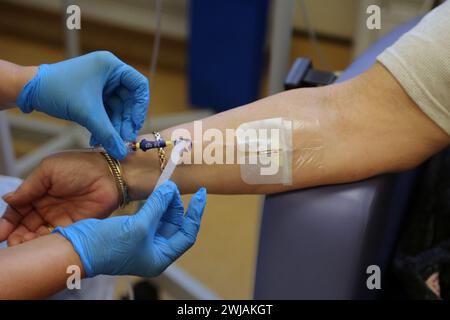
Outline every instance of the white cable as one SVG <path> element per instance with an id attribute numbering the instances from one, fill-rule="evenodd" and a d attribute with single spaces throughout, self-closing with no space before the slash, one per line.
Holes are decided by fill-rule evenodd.
<path id="1" fill-rule="evenodd" d="M 317 36 L 313 27 L 310 20 L 309 15 L 306 4 L 304 0 L 299 0 L 301 8 L 301 12 L 308 34 L 313 46 L 313 48 L 318 58 L 319 62 L 326 70 L 331 71 L 330 66 L 327 60 L 324 56 L 321 50 Z"/>
<path id="2" fill-rule="evenodd" d="M 150 78 L 152 81 L 154 77 L 156 72 L 157 62 L 159 53 L 160 45 L 161 30 L 162 8 L 162 0 L 154 0 L 155 2 L 155 25 L 154 38 L 152 52 L 150 68 Z"/>

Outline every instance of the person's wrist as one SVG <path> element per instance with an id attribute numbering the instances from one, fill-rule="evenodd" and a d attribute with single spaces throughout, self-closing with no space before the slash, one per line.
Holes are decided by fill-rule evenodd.
<path id="1" fill-rule="evenodd" d="M 38 71 L 38 67 L 36 66 L 17 66 L 14 78 L 14 88 L 15 92 L 14 101 L 16 101 L 26 84 L 36 76 Z"/>
<path id="2" fill-rule="evenodd" d="M 91 221 L 97 221 L 94 219 L 88 219 L 86 220 L 77 222 L 73 224 L 66 227 L 58 227 L 53 230 L 51 234 L 56 234 L 63 238 L 67 241 L 71 248 L 74 253 L 72 256 L 72 260 L 79 263 L 75 265 L 78 265 L 83 271 L 83 275 L 87 277 L 93 277 L 98 274 L 94 271 L 93 262 L 90 258 L 88 253 L 89 249 L 86 246 L 85 231 L 82 226 Z"/>
<path id="3" fill-rule="evenodd" d="M 80 275 L 83 279 L 86 275 L 84 267 L 79 255 L 78 254 L 70 241 L 60 233 L 55 233 L 51 235 L 54 236 L 55 240 L 60 242 L 63 247 L 65 248 L 65 252 L 66 262 L 67 266 L 77 266 L 80 270 Z"/>
<path id="4" fill-rule="evenodd" d="M 128 186 L 129 195 L 130 201 L 139 200 L 145 200 L 153 190 L 161 174 L 161 164 L 157 150 L 158 149 L 153 149 L 146 152 L 138 151 L 136 153 L 128 155 L 124 160 L 120 161 L 122 168 L 125 180 Z M 171 140 L 171 130 L 165 130 L 160 132 L 162 139 L 166 140 Z M 173 147 L 168 145 L 165 149 L 166 158 L 165 163 L 169 161 Z M 137 142 L 144 138 L 148 140 L 154 140 L 155 138 L 153 134 L 146 134 L 138 137 Z"/>
<path id="5" fill-rule="evenodd" d="M 39 68 L 35 66 L 28 67 L 18 66 L 14 79 L 14 87 L 15 89 L 14 100 L 17 105 L 24 113 L 28 113 L 33 111 L 33 107 L 30 97 L 32 97 L 34 86 L 35 88 L 34 82 L 37 82 L 36 77 L 38 73 Z"/>
<path id="6" fill-rule="evenodd" d="M 159 177 L 160 173 L 159 160 L 157 152 L 151 150 L 147 152 L 138 152 L 128 155 L 124 160 L 120 161 L 122 168 L 122 173 L 128 187 L 128 193 L 130 201 L 141 200 L 146 199 L 153 189 Z"/>

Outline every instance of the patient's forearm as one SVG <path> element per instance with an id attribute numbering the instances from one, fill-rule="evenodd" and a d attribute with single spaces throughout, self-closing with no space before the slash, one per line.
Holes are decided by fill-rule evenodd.
<path id="1" fill-rule="evenodd" d="M 30 79 L 35 75 L 37 71 L 37 67 L 28 67 L 20 66 L 0 59 L 0 111 L 4 109 L 10 108 L 14 106 L 17 98 L 23 88 Z"/>
<path id="2" fill-rule="evenodd" d="M 236 129 L 243 123 L 255 120 L 280 117 L 292 120 L 297 123 L 301 123 L 304 127 L 293 131 L 294 151 L 293 158 L 298 157 L 298 148 L 312 140 L 326 143 L 322 149 L 310 155 L 312 160 L 296 165 L 297 169 L 293 171 L 293 179 L 294 185 L 290 186 L 268 184 L 252 185 L 246 183 L 241 179 L 240 164 L 201 164 L 179 165 L 172 178 L 177 184 L 182 192 L 189 193 L 201 186 L 206 186 L 209 192 L 216 193 L 268 193 L 306 186 L 314 181 L 316 184 L 325 183 L 323 171 L 331 168 L 319 168 L 327 155 L 324 151 L 328 148 L 328 153 L 333 153 L 338 141 L 331 141 L 335 138 L 325 129 L 336 120 L 335 111 L 330 103 L 326 102 L 329 98 L 317 90 L 295 90 L 261 100 L 251 104 L 215 115 L 202 120 L 202 126 L 203 132 L 211 128 L 219 129 L 225 135 L 225 129 Z M 145 153 L 139 152 L 128 157 L 123 163 L 126 178 L 130 186 L 132 198 L 145 198 L 152 189 L 160 174 L 157 154 L 155 150 Z M 161 131 L 162 138 L 169 139 L 173 131 L 180 128 L 187 129 L 194 140 L 192 154 L 200 147 L 199 138 L 194 133 L 194 123 L 189 123 Z M 209 142 L 204 142 L 202 146 L 203 150 Z"/>
<path id="3" fill-rule="evenodd" d="M 210 193 L 271 193 L 319 185 L 354 181 L 382 173 L 407 169 L 415 166 L 448 144 L 450 138 L 415 105 L 392 76 L 382 66 L 377 64 L 361 76 L 345 83 L 319 88 L 292 90 L 260 100 L 242 107 L 233 109 L 202 120 L 203 131 L 209 128 L 219 129 L 225 134 L 225 129 L 235 129 L 244 122 L 277 117 L 281 117 L 294 121 L 292 185 L 274 184 L 251 185 L 242 181 L 239 164 L 232 164 L 209 165 L 205 164 L 179 165 L 172 178 L 179 186 L 182 192 L 189 193 L 204 185 Z M 156 151 L 130 155 L 123 163 L 125 174 L 128 181 L 133 199 L 144 199 L 151 191 L 160 173 Z M 162 131 L 163 138 L 169 139 L 173 130 L 180 127 L 188 129 L 194 139 L 199 139 L 193 135 L 193 122 Z M 198 141 L 194 141 L 193 148 L 198 147 Z"/>
<path id="4" fill-rule="evenodd" d="M 81 262 L 69 241 L 59 234 L 52 234 L 15 246 L 0 250 L 0 299 L 37 299 L 47 297 L 65 288 L 67 279 L 71 275 L 66 273 L 67 267 L 71 265 L 75 265 L 79 267 L 81 272 L 80 276 L 84 276 Z"/>

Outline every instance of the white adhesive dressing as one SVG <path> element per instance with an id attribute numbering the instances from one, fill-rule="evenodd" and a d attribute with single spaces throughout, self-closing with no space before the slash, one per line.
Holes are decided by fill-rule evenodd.
<path id="1" fill-rule="evenodd" d="M 250 184 L 284 184 L 288 185 L 292 184 L 292 154 L 293 150 L 292 141 L 292 121 L 279 117 L 249 122 L 241 124 L 236 130 L 237 148 L 237 157 L 240 168 L 241 176 L 244 182 Z"/>

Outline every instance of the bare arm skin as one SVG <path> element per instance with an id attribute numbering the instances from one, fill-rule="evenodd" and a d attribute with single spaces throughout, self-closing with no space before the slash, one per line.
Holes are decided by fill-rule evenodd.
<path id="1" fill-rule="evenodd" d="M 6 109 L 11 108 L 15 106 L 15 102 L 19 94 L 27 82 L 34 77 L 37 72 L 37 67 L 33 66 L 20 66 L 0 59 L 0 111 Z"/>
<path id="2" fill-rule="evenodd" d="M 420 110 L 386 69 L 377 63 L 362 75 L 346 82 L 326 87 L 291 90 L 213 116 L 202 120 L 203 130 L 208 128 L 227 129 L 236 129 L 241 123 L 266 118 L 285 117 L 303 125 L 293 132 L 294 148 L 293 184 L 289 186 L 278 184 L 248 185 L 241 178 L 239 165 L 224 164 L 218 165 L 195 164 L 179 166 L 172 177 L 183 193 L 191 193 L 201 186 L 206 187 L 209 193 L 235 194 L 240 193 L 273 193 L 319 185 L 351 182 L 379 174 L 413 168 L 449 144 L 450 137 Z M 83 218 L 103 218 L 112 212 L 119 202 L 119 194 L 103 158 L 97 153 L 64 153 L 46 158 L 15 192 L 4 198 L 9 206 L 0 224 L 0 241 L 8 238 L 9 244 L 14 245 L 47 233 L 45 224 L 64 226 Z M 133 200 L 144 199 L 151 193 L 160 174 L 157 152 L 153 150 L 145 153 L 141 152 L 129 156 L 122 162 L 124 174 Z M 307 147 L 318 140 L 322 148 L 310 153 Z M 170 128 L 160 133 L 167 139 L 176 128 Z M 192 131 L 193 122 L 178 126 Z M 198 147 L 195 141 L 193 148 Z"/>
<path id="3" fill-rule="evenodd" d="M 67 267 L 71 265 L 75 265 L 79 267 L 81 272 L 81 276 L 84 277 L 84 273 L 81 261 L 69 241 L 59 234 L 50 234 L 14 247 L 10 247 L 6 249 L 0 250 L 0 299 L 38 299 L 47 297 L 65 288 L 67 279 L 71 275 L 66 273 Z"/>
<path id="4" fill-rule="evenodd" d="M 182 165 L 178 167 L 172 178 L 179 186 L 182 192 L 189 193 L 204 185 L 210 193 L 272 193 L 320 185 L 355 181 L 382 173 L 400 171 L 416 166 L 447 145 L 450 141 L 450 137 L 443 131 L 418 108 L 388 71 L 381 64 L 377 64 L 360 76 L 344 83 L 318 88 L 298 89 L 285 92 L 212 116 L 202 121 L 203 130 L 210 128 L 218 128 L 223 132 L 227 129 L 235 129 L 244 122 L 268 118 L 283 117 L 305 125 L 294 131 L 293 136 L 294 146 L 293 185 L 287 186 L 281 184 L 251 185 L 244 183 L 240 176 L 239 165 Z M 154 151 L 132 155 L 123 161 L 123 166 L 133 199 L 143 199 L 150 193 L 159 175 L 158 160 Z M 322 148 L 310 157 L 310 161 L 299 162 L 307 144 L 312 140 L 321 140 Z M 190 130 L 193 137 L 193 124 L 189 123 L 162 131 L 162 136 L 168 139 L 174 129 L 181 127 Z"/>

